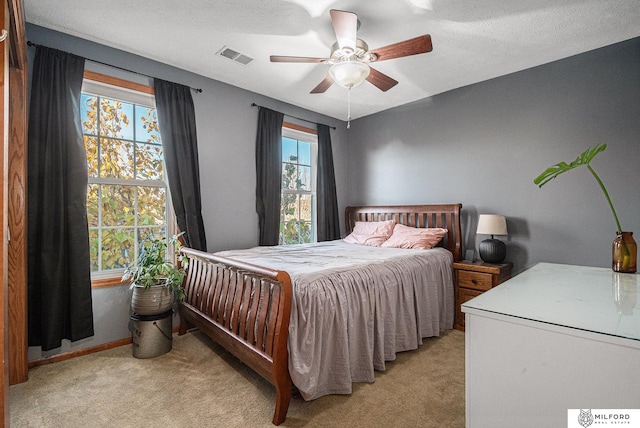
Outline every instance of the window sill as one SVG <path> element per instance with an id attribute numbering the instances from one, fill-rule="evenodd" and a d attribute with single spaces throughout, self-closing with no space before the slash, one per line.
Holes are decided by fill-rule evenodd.
<path id="1" fill-rule="evenodd" d="M 91 283 L 92 288 L 101 288 L 124 285 L 130 283 L 127 281 L 122 281 L 121 276 L 108 277 L 92 278 Z"/>

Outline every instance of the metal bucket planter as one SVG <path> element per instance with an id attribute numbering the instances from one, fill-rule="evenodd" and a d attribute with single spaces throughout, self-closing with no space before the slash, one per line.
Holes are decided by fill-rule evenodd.
<path id="1" fill-rule="evenodd" d="M 133 323 L 132 334 L 133 357 L 137 358 L 152 358 L 166 353 L 170 351 L 172 347 L 172 312 L 168 311 L 162 314 L 150 316 L 140 315 L 135 313 L 131 315 L 132 325 Z"/>
<path id="2" fill-rule="evenodd" d="M 145 316 L 162 314 L 172 309 L 173 299 L 173 292 L 168 289 L 165 285 L 160 284 L 145 288 L 137 285 L 133 287 L 131 306 L 133 312 L 139 315 L 145 315 Z"/>

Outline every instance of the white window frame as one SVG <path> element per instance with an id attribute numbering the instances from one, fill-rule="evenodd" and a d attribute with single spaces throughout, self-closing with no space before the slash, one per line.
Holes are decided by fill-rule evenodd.
<path id="1" fill-rule="evenodd" d="M 289 189 L 282 189 L 282 193 L 305 195 L 311 195 L 312 201 L 312 232 L 311 236 L 312 242 L 317 242 L 317 167 L 318 141 L 317 132 L 308 132 L 295 128 L 289 126 L 285 123 L 282 128 L 282 137 L 285 137 L 305 142 L 311 144 L 311 191 L 305 191 Z"/>
<path id="2" fill-rule="evenodd" d="M 155 95 L 91 79 L 84 76 L 81 93 L 99 96 L 145 107 L 156 108 Z M 88 184 L 113 185 L 126 185 L 165 188 L 165 199 L 166 221 L 165 231 L 166 237 L 168 240 L 176 233 L 175 218 L 171 201 L 170 189 L 167 181 L 166 166 L 163 158 L 164 180 L 146 180 L 88 177 Z M 91 278 L 94 287 L 118 285 L 126 268 L 113 269 L 91 272 Z M 135 254 L 138 254 L 138 242 L 135 238 Z M 100 229 L 117 229 L 122 227 L 114 226 L 112 227 L 103 227 Z M 138 227 L 134 226 L 137 236 Z M 105 285 L 96 285 L 104 282 Z M 99 224 L 103 223 L 99 218 Z"/>

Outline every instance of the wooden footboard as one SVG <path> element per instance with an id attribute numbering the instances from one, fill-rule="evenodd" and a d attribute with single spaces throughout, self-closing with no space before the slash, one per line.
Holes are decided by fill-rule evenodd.
<path id="1" fill-rule="evenodd" d="M 186 298 L 179 306 L 181 323 L 179 334 L 184 334 L 193 326 L 197 327 L 246 364 L 276 387 L 276 401 L 272 424 L 278 425 L 285 420 L 292 392 L 292 384 L 288 369 L 288 331 L 292 297 L 292 287 L 290 277 L 286 272 L 273 270 L 183 247 L 181 251 L 189 260 L 184 286 Z"/>

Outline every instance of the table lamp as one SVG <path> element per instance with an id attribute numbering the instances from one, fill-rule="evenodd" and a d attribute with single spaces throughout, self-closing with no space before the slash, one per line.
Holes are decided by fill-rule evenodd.
<path id="1" fill-rule="evenodd" d="M 479 254 L 482 260 L 487 263 L 501 263 L 504 259 L 506 255 L 506 245 L 501 241 L 497 239 L 494 239 L 494 235 L 508 235 L 507 230 L 506 219 L 503 215 L 481 214 L 478 220 L 477 234 L 491 235 L 491 239 L 482 240 L 479 245 Z"/>

